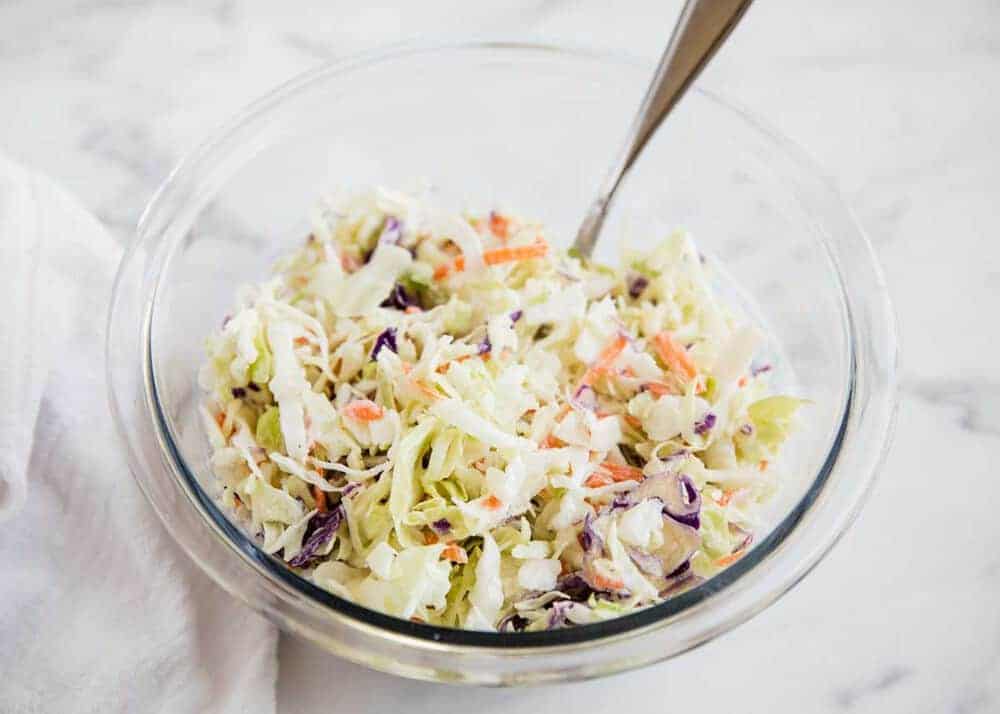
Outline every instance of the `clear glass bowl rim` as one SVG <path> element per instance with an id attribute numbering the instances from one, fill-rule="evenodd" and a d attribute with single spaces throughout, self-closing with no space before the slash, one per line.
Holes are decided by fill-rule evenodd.
<path id="1" fill-rule="evenodd" d="M 203 491 L 180 454 L 157 395 L 149 328 L 156 298 L 150 298 L 143 325 L 138 326 L 143 340 L 145 404 L 175 481 L 223 542 L 262 575 L 351 620 L 363 630 L 380 629 L 408 639 L 480 650 L 504 651 L 565 649 L 573 645 L 593 645 L 599 640 L 661 628 L 671 619 L 705 603 L 761 564 L 793 531 L 821 493 L 846 441 L 851 438 L 851 421 L 856 381 L 856 329 L 848 309 L 851 385 L 843 409 L 840 426 L 824 464 L 800 502 L 748 555 L 704 584 L 653 607 L 609 621 L 551 632 L 501 633 L 466 631 L 407 621 L 370 610 L 321 589 L 262 552 L 257 544 L 229 521 L 211 497 Z M 396 60 L 413 54 L 477 50 L 547 53 L 645 68 L 650 63 L 623 53 L 507 39 L 442 43 L 408 43 L 322 65 L 287 82 L 252 104 L 182 160 L 149 202 L 138 225 L 136 239 L 122 258 L 109 312 L 108 347 L 109 396 L 118 431 L 129 452 L 133 475 L 171 533 L 170 519 L 151 496 L 142 479 L 149 477 L 137 464 L 128 425 L 123 421 L 121 403 L 128 396 L 117 393 L 110 358 L 121 282 L 139 243 L 147 239 L 150 220 L 168 189 L 194 176 L 215 147 L 228 142 L 239 129 L 261 118 L 288 97 L 318 82 L 370 65 Z M 893 353 L 888 359 L 891 368 L 881 398 L 889 412 L 880 436 L 881 450 L 872 463 L 864 485 L 840 531 L 829 534 L 808 563 L 800 563 L 794 576 L 774 587 L 769 601 L 732 618 L 727 627 L 705 635 L 696 645 L 744 621 L 792 587 L 822 559 L 856 517 L 889 447 L 896 409 L 895 326 L 887 292 L 879 295 L 888 333 L 883 336 Z M 694 91 L 734 113 L 806 171 L 821 179 L 824 175 L 802 149 L 748 111 L 697 86 Z M 881 272 L 867 239 L 854 220 L 852 225 L 866 245 L 876 277 L 881 280 Z M 241 598 L 232 584 L 208 571 L 226 590 Z M 842 282 L 839 287 L 848 306 L 853 303 Z M 201 564 L 197 554 L 184 547 L 193 560 Z M 825 187 L 839 199 L 833 187 L 824 179 Z"/>

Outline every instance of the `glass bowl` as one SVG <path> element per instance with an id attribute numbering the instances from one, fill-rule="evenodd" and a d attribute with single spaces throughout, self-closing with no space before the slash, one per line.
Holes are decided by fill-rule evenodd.
<path id="1" fill-rule="evenodd" d="M 385 185 L 402 188 L 427 178 L 444 204 L 506 209 L 540 220 L 568 245 L 626 129 L 653 68 L 641 61 L 586 50 L 518 43 L 491 42 L 398 48 L 309 71 L 256 103 L 181 162 L 148 205 L 117 277 L 109 319 L 107 362 L 111 405 L 135 478 L 174 539 L 223 588 L 282 627 L 344 657 L 387 672 L 423 679 L 484 684 L 515 684 L 588 677 L 619 671 L 677 655 L 737 625 L 779 598 L 820 560 L 855 518 L 885 454 L 894 413 L 896 341 L 888 294 L 871 247 L 832 185 L 800 150 L 750 114 L 705 90 L 693 90 L 653 140 L 623 186 L 598 248 L 598 258 L 614 261 L 622 246 L 662 238 L 671 228 L 686 227 L 723 271 L 718 285 L 772 336 L 768 348 L 779 384 L 811 400 L 784 463 L 786 477 L 768 529 L 746 556 L 713 579 L 653 608 L 603 623 L 550 632 L 502 634 L 444 629 L 372 612 L 318 588 L 267 555 L 217 507 L 208 445 L 195 410 L 201 398 L 195 376 L 204 356 L 204 341 L 232 307 L 237 286 L 263 278 L 272 260 L 302 242 L 315 201 L 336 186 Z"/>

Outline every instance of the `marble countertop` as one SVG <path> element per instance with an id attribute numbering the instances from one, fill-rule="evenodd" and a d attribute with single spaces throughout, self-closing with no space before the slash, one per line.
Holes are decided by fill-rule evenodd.
<path id="1" fill-rule="evenodd" d="M 902 399 L 894 448 L 862 518 L 827 559 L 780 603 L 735 631 L 673 661 L 602 681 L 515 691 L 467 690 L 410 682 L 367 671 L 285 637 L 280 648 L 279 711 L 477 711 L 684 711 L 695 707 L 746 712 L 988 712 L 1000 710 L 1000 526 L 993 509 L 1000 492 L 1000 384 L 995 309 L 1000 308 L 1000 128 L 1000 5 L 994 0 L 773 1 L 755 5 L 742 28 L 707 73 L 703 81 L 753 109 L 807 148 L 839 183 L 877 246 L 898 311 L 902 342 Z M 125 242 L 144 204 L 181 154 L 247 102 L 305 68 L 384 43 L 429 35 L 518 34 L 617 48 L 655 58 L 679 7 L 679 2 L 521 0 L 485 3 L 433 2 L 359 3 L 313 0 L 293 5 L 259 0 L 26 2 L 0 2 L 0 150 L 52 176 L 79 196 Z"/>

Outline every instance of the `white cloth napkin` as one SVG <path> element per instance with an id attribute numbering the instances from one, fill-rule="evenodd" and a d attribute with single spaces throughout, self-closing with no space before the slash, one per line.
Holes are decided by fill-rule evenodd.
<path id="1" fill-rule="evenodd" d="M 6 713 L 63 712 L 265 713 L 275 711 L 276 628 L 232 599 L 200 572 L 170 539 L 129 474 L 107 407 L 103 351 L 107 305 L 119 251 L 108 233 L 76 201 L 45 178 L 0 158 L 0 522 L 0 710 Z"/>

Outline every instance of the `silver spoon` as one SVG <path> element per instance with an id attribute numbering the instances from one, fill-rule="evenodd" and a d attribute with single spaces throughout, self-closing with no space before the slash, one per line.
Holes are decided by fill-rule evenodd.
<path id="1" fill-rule="evenodd" d="M 739 22 L 752 0 L 687 0 L 670 40 L 632 125 L 624 147 L 579 229 L 572 247 L 582 255 L 589 257 L 595 245 L 612 199 L 620 183 L 650 138 Z"/>

